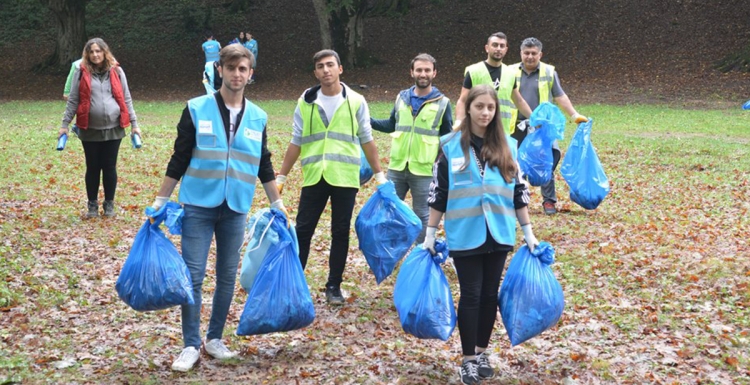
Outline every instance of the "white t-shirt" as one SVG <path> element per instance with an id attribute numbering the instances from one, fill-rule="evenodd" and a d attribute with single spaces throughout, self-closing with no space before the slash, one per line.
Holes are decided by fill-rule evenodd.
<path id="1" fill-rule="evenodd" d="M 328 96 L 323 94 L 321 90 L 317 90 L 317 100 L 319 104 L 323 109 L 325 113 L 324 122 L 329 123 L 339 106 L 345 102 L 345 100 L 343 96 L 343 92 L 341 92 L 336 95 L 332 96 Z"/>
<path id="2" fill-rule="evenodd" d="M 237 129 L 237 125 L 240 123 L 237 121 L 241 108 L 236 108 L 227 106 L 229 113 L 229 120 L 230 124 L 229 131 L 230 129 L 229 141 L 230 146 L 234 139 Z"/>

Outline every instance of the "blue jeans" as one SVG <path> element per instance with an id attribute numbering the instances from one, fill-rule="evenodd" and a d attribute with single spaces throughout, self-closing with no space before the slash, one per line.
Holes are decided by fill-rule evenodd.
<path id="1" fill-rule="evenodd" d="M 234 292 L 241 247 L 243 243 L 247 214 L 232 211 L 225 202 L 216 208 L 207 208 L 184 204 L 184 216 L 182 224 L 182 256 L 190 272 L 193 288 L 194 305 L 183 305 L 181 309 L 183 338 L 185 347 L 201 348 L 200 328 L 200 313 L 202 305 L 202 285 L 205 277 L 208 255 L 214 233 L 216 237 L 216 281 L 211 314 L 207 335 L 208 340 L 222 338 L 225 323 Z"/>
<path id="2" fill-rule="evenodd" d="M 427 201 L 430 185 L 432 181 L 432 176 L 421 176 L 413 174 L 409 171 L 407 166 L 403 171 L 398 171 L 389 169 L 387 175 L 388 179 L 394 183 L 397 195 L 401 200 L 405 200 L 406 194 L 411 189 L 412 201 L 412 208 L 415 213 L 420 219 L 422 223 L 422 229 L 416 240 L 417 245 L 424 242 L 428 218 L 429 218 L 429 209 Z"/>

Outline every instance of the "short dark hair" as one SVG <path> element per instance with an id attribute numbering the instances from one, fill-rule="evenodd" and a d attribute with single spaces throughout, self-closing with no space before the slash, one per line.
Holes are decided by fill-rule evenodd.
<path id="1" fill-rule="evenodd" d="M 541 41 L 534 37 L 528 37 L 522 41 L 520 48 L 522 50 L 525 48 L 530 48 L 537 47 L 541 53 L 543 47 Z"/>
<path id="2" fill-rule="evenodd" d="M 429 62 L 433 64 L 433 70 L 437 69 L 436 68 L 436 59 L 432 56 L 429 54 L 425 53 L 421 53 L 412 59 L 412 60 L 410 64 L 410 69 L 412 70 L 414 69 L 414 65 L 416 61 L 424 61 Z"/>
<path id="3" fill-rule="evenodd" d="M 341 61 L 339 55 L 333 50 L 327 49 L 323 49 L 325 50 L 318 51 L 313 57 L 313 61 L 314 65 L 324 58 L 333 56 L 336 60 L 336 61 L 339 66 L 341 65 Z"/>
<path id="4" fill-rule="evenodd" d="M 492 34 L 487 38 L 487 43 L 489 43 L 489 40 L 494 37 L 502 39 L 507 41 L 508 40 L 506 35 L 502 32 L 496 32 Z"/>
<path id="5" fill-rule="evenodd" d="M 227 63 L 234 62 L 243 58 L 247 58 L 250 60 L 250 64 L 251 69 L 255 61 L 254 55 L 245 47 L 241 44 L 231 44 L 222 48 L 220 52 L 220 58 L 219 65 L 223 67 Z"/>

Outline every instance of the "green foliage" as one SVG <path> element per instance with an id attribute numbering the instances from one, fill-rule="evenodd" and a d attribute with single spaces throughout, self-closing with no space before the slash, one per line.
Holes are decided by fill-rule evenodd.
<path id="1" fill-rule="evenodd" d="M 0 23 L 3 27 L 0 30 L 0 45 L 6 45 L 17 44 L 18 41 L 38 39 L 48 40 L 52 38 L 54 30 L 52 26 L 53 21 L 49 12 L 38 0 L 5 0 L 0 7 Z"/>

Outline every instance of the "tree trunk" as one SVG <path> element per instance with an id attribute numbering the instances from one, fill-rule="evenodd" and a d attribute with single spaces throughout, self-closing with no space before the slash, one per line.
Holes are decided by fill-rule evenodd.
<path id="1" fill-rule="evenodd" d="M 327 0 L 313 0 L 313 4 L 318 18 L 321 38 L 322 42 L 322 49 L 330 49 L 333 47 L 330 26 L 330 15 L 327 9 Z"/>
<path id="2" fill-rule="evenodd" d="M 57 34 L 57 43 L 54 52 L 41 63 L 35 66 L 35 70 L 41 70 L 50 67 L 62 67 L 69 66 L 71 62 L 80 58 L 83 47 L 86 41 L 85 22 L 85 12 L 86 0 L 40 0 L 52 13 L 54 17 Z"/>
<path id="3" fill-rule="evenodd" d="M 366 1 L 355 1 L 355 4 L 350 8 L 344 7 L 338 10 L 331 12 L 330 26 L 333 48 L 340 56 L 343 64 L 350 67 L 356 67 L 359 51 L 362 46 L 364 19 L 366 8 Z"/>

